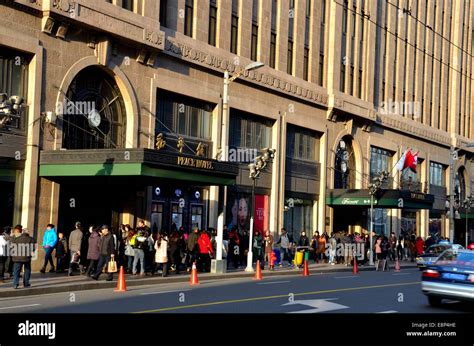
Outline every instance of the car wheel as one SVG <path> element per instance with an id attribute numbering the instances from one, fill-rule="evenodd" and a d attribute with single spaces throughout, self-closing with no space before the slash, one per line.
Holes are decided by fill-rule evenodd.
<path id="1" fill-rule="evenodd" d="M 430 305 L 434 307 L 438 307 L 441 306 L 442 300 L 442 298 L 432 296 L 428 296 L 428 301 Z"/>

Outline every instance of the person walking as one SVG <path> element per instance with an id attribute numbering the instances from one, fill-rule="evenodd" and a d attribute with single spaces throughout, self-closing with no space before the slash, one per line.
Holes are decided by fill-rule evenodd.
<path id="1" fill-rule="evenodd" d="M 102 236 L 100 240 L 99 249 L 100 255 L 98 265 L 95 274 L 91 276 L 92 279 L 97 280 L 101 274 L 103 269 L 115 256 L 115 248 L 114 239 L 107 225 L 101 226 Z M 113 281 L 113 273 L 108 271 L 108 276 L 106 281 Z"/>
<path id="2" fill-rule="evenodd" d="M 213 255 L 213 249 L 208 232 L 203 230 L 200 235 L 198 239 L 199 259 L 198 263 L 200 268 L 202 272 L 210 272 L 211 266 L 211 259 Z"/>
<path id="3" fill-rule="evenodd" d="M 264 267 L 264 255 L 263 242 L 263 238 L 260 233 L 260 232 L 256 231 L 254 232 L 253 249 L 254 258 L 253 260 L 255 263 L 258 259 L 260 262 L 260 266 L 263 271 Z"/>
<path id="4" fill-rule="evenodd" d="M 81 249 L 83 238 L 82 226 L 80 222 L 75 222 L 75 229 L 71 233 L 69 237 L 69 250 L 71 258 L 68 271 L 68 276 L 73 276 L 73 271 L 78 264 L 81 274 L 84 270 L 81 257 Z"/>
<path id="5" fill-rule="evenodd" d="M 137 275 L 137 266 L 140 261 L 140 275 L 143 276 L 145 275 L 145 251 L 148 246 L 149 240 L 148 241 L 149 234 L 144 226 L 137 228 L 137 233 L 134 237 L 132 241 L 132 246 L 134 249 L 134 256 L 133 267 L 132 271 L 133 275 Z"/>
<path id="6" fill-rule="evenodd" d="M 227 263 L 227 267 L 229 267 L 231 261 L 233 264 L 235 270 L 239 267 L 240 247 L 240 239 L 238 233 L 238 229 L 235 225 L 228 234 L 228 249 L 227 256 L 228 260 Z"/>
<path id="7" fill-rule="evenodd" d="M 6 228 L 2 228 L 1 230 L 0 228 L 0 283 L 4 283 L 4 275 L 5 275 L 7 259 L 9 254 L 9 243 L 8 239 L 9 239 L 8 235 L 6 233 Z"/>
<path id="8" fill-rule="evenodd" d="M 157 265 L 162 265 L 162 277 L 167 277 L 168 275 L 168 248 L 169 240 L 165 232 L 161 230 L 158 234 L 157 239 L 154 245 L 155 251 L 156 249 L 155 256 L 155 261 Z"/>
<path id="9" fill-rule="evenodd" d="M 88 245 L 87 258 L 89 261 L 89 263 L 86 274 L 89 278 L 97 268 L 98 261 L 100 258 L 100 243 L 101 239 L 99 234 L 97 230 L 96 230 L 94 226 L 89 226 L 89 233 L 90 235 L 88 239 Z"/>
<path id="10" fill-rule="evenodd" d="M 336 254 L 337 246 L 337 241 L 333 232 L 330 237 L 328 242 L 329 244 L 329 262 L 331 265 L 335 265 Z"/>
<path id="11" fill-rule="evenodd" d="M 382 237 L 378 236 L 374 244 L 375 248 L 375 253 L 377 261 L 380 261 L 382 258 L 382 247 L 381 245 L 382 241 Z"/>
<path id="12" fill-rule="evenodd" d="M 318 234 L 317 241 L 318 247 L 317 249 L 318 261 L 322 263 L 326 260 L 325 251 L 326 253 L 326 247 L 327 241 L 325 236 L 323 235 L 319 236 Z"/>
<path id="13" fill-rule="evenodd" d="M 397 244 L 398 240 L 394 232 L 391 232 L 389 239 L 390 250 L 389 251 L 390 256 L 390 260 L 395 261 L 395 260 L 397 256 Z"/>
<path id="14" fill-rule="evenodd" d="M 134 259 L 134 249 L 131 243 L 132 238 L 133 238 L 136 233 L 135 232 L 128 223 L 125 227 L 128 233 L 124 239 L 125 244 L 124 248 L 124 252 L 126 257 L 127 271 L 128 274 L 132 274 L 132 271 Z"/>
<path id="15" fill-rule="evenodd" d="M 52 257 L 52 253 L 56 245 L 58 239 L 55 228 L 54 224 L 48 224 L 44 233 L 42 246 L 45 252 L 45 257 L 43 267 L 39 271 L 44 274 L 46 272 L 46 268 L 48 263 L 50 264 L 50 272 L 55 272 L 55 269 Z"/>
<path id="16" fill-rule="evenodd" d="M 279 244 L 281 249 L 281 257 L 280 266 L 283 266 L 283 261 L 287 260 L 288 266 L 291 266 L 291 261 L 289 252 L 290 246 L 290 242 L 289 237 L 285 228 L 282 228 L 281 231 L 280 239 L 278 240 L 277 244 Z"/>
<path id="17" fill-rule="evenodd" d="M 168 256 L 172 266 L 175 272 L 175 274 L 179 274 L 180 273 L 181 259 L 180 250 L 181 252 L 179 241 L 180 243 L 180 235 L 178 231 L 173 231 L 170 236 L 169 239 L 169 244 L 168 248 L 169 256 Z"/>
<path id="18" fill-rule="evenodd" d="M 11 239 L 12 249 L 13 273 L 13 287 L 18 290 L 19 286 L 20 273 L 22 269 L 24 270 L 23 277 L 23 284 L 24 288 L 30 287 L 31 265 L 31 258 L 35 250 L 35 243 L 34 238 L 30 237 L 28 233 L 22 233 L 22 228 L 17 226 L 14 228 L 13 238 Z"/>
<path id="19" fill-rule="evenodd" d="M 268 229 L 267 231 L 266 229 L 264 240 L 263 238 L 265 251 L 265 256 L 264 260 L 265 260 L 269 268 L 270 270 L 271 268 L 271 259 L 273 251 L 273 246 L 274 240 L 273 236 Z"/>
<path id="20" fill-rule="evenodd" d="M 416 255 L 418 256 L 422 254 L 423 254 L 424 250 L 424 243 L 423 239 L 419 236 L 418 236 L 415 243 L 416 251 Z"/>
<path id="21" fill-rule="evenodd" d="M 198 248 L 199 230 L 196 226 L 188 236 L 187 245 L 187 257 L 186 264 L 188 273 L 191 269 L 192 264 L 197 261 L 198 254 L 199 252 Z"/>
<path id="22" fill-rule="evenodd" d="M 65 269 L 64 269 L 68 251 L 68 244 L 67 240 L 62 232 L 58 232 L 58 241 L 56 245 L 55 258 L 56 256 L 56 273 L 60 273 L 64 272 Z"/>

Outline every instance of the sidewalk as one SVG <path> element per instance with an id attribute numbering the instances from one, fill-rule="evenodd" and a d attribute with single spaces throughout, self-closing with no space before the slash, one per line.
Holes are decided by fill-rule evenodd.
<path id="1" fill-rule="evenodd" d="M 114 281 L 110 282 L 105 281 L 106 275 L 101 275 L 99 281 L 95 281 L 85 276 L 77 274 L 75 276 L 69 277 L 65 274 L 48 273 L 44 274 L 36 273 L 32 273 L 30 281 L 31 288 L 12 289 L 12 280 L 6 280 L 4 284 L 0 284 L 0 298 L 27 296 L 56 293 L 108 288 L 115 288 L 117 284 L 118 273 L 114 275 Z M 183 282 L 189 282 L 190 274 L 183 271 L 180 275 L 176 275 L 172 272 L 168 277 L 164 278 L 158 275 L 142 277 L 129 275 L 125 275 L 126 283 L 128 287 L 135 286 L 161 284 Z M 248 277 L 253 277 L 255 273 L 246 273 L 243 268 L 236 269 L 230 269 L 224 274 L 199 273 L 199 281 L 206 281 L 220 279 L 228 279 Z M 310 274 L 320 274 L 334 272 L 352 272 L 352 267 L 338 264 L 339 265 L 320 264 L 310 263 L 309 268 Z M 284 266 L 282 267 L 276 267 L 274 271 L 265 270 L 262 272 L 264 277 L 284 275 L 302 275 L 302 269 Z M 416 263 L 408 262 L 400 262 L 401 270 L 411 268 L 416 268 Z M 375 270 L 375 267 L 363 266 L 359 266 L 359 271 Z M 394 271 L 394 263 L 390 261 L 390 270 Z M 20 287 L 22 287 L 22 282 L 20 279 Z"/>

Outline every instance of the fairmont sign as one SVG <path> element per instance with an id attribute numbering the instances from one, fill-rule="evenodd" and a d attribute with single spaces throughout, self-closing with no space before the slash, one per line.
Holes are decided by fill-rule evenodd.
<path id="1" fill-rule="evenodd" d="M 207 160 L 189 157 L 178 156 L 177 159 L 177 164 L 178 166 L 195 168 L 200 169 L 210 170 L 214 170 L 213 162 Z"/>

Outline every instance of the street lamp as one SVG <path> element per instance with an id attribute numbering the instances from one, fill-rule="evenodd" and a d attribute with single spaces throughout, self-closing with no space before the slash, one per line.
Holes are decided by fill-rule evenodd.
<path id="1" fill-rule="evenodd" d="M 228 140 L 228 120 L 229 116 L 228 105 L 229 84 L 241 76 L 246 71 L 251 71 L 260 68 L 265 65 L 260 62 L 252 62 L 244 67 L 243 69 L 236 73 L 231 78 L 229 71 L 225 69 L 224 76 L 223 92 L 222 101 L 222 105 L 220 115 L 221 126 L 220 131 L 220 139 L 219 143 L 221 151 L 220 153 L 222 161 L 228 161 L 228 148 L 227 144 Z M 222 199 L 222 209 L 218 216 L 218 228 L 216 257 L 216 261 L 222 261 L 222 250 L 223 238 L 224 220 L 226 207 L 227 191 L 227 187 L 225 186 L 219 188 L 219 199 Z"/>
<path id="2" fill-rule="evenodd" d="M 263 148 L 263 155 L 256 157 L 255 162 L 248 165 L 249 171 L 249 178 L 252 179 L 251 207 L 249 238 L 249 248 L 248 252 L 246 272 L 253 272 L 253 244 L 254 222 L 255 196 L 255 189 L 256 181 L 260 175 L 261 171 L 262 171 L 266 168 L 268 163 L 273 161 L 276 151 L 275 149 Z"/>
<path id="3" fill-rule="evenodd" d="M 472 205 L 473 203 L 474 205 L 474 196 L 469 196 L 471 197 L 467 197 L 463 202 L 463 205 L 465 209 L 465 217 L 466 221 L 465 226 L 465 248 L 469 247 L 468 246 L 468 214 Z"/>
<path id="4" fill-rule="evenodd" d="M 389 172 L 383 171 L 376 175 L 373 179 L 371 184 L 369 184 L 370 204 L 370 224 L 369 237 L 370 243 L 369 256 L 369 265 L 374 265 L 373 256 L 373 236 L 374 214 L 374 200 L 375 196 L 389 176 Z"/>
<path id="5" fill-rule="evenodd" d="M 10 123 L 13 118 L 20 118 L 20 112 L 22 105 L 24 101 L 22 97 L 15 95 L 10 97 L 5 93 L 0 93 L 0 129 L 6 126 Z"/>

